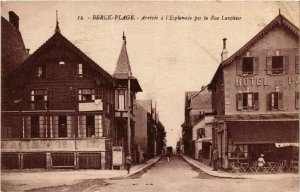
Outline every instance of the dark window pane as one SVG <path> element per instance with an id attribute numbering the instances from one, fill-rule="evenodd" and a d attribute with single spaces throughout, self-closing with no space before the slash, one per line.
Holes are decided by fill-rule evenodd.
<path id="1" fill-rule="evenodd" d="M 272 58 L 272 74 L 282 74 L 283 72 L 283 57 L 281 56 L 275 56 L 273 57 Z"/>
<path id="2" fill-rule="evenodd" d="M 245 57 L 244 59 L 243 57 L 243 61 L 242 68 L 243 74 L 253 74 L 253 57 Z"/>

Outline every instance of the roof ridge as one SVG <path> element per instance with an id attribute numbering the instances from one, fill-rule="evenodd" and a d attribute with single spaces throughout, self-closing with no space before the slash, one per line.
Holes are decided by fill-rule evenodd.
<path id="1" fill-rule="evenodd" d="M 229 63 L 234 59 L 240 55 L 247 49 L 257 42 L 263 36 L 277 24 L 281 25 L 282 24 L 286 24 L 286 25 L 291 31 L 295 33 L 299 36 L 299 28 L 292 23 L 286 18 L 281 14 L 278 14 L 275 18 L 257 33 L 246 43 L 238 50 L 227 59 L 225 61 L 221 62 L 222 67 L 223 66 Z"/>
<path id="2" fill-rule="evenodd" d="M 90 63 L 94 69 L 101 73 L 106 79 L 112 82 L 113 80 L 112 76 L 101 67 L 82 51 L 74 44 L 59 32 L 56 32 L 37 49 L 36 49 L 34 53 L 29 56 L 20 66 L 17 70 L 21 70 L 23 68 L 29 63 L 48 46 L 49 42 L 50 42 L 55 38 L 62 38 L 66 43 L 63 44 L 68 47 L 72 50 L 83 56 L 83 59 L 87 60 L 87 63 Z"/>

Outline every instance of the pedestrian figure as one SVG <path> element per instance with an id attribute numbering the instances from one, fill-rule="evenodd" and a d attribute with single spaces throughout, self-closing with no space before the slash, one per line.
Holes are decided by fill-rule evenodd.
<path id="1" fill-rule="evenodd" d="M 265 165 L 266 163 L 264 159 L 264 154 L 261 154 L 259 158 L 258 159 L 257 164 L 258 166 L 258 170 L 261 171 L 261 170 Z"/>
<path id="2" fill-rule="evenodd" d="M 128 175 L 130 172 L 130 171 L 132 160 L 130 155 L 127 155 L 125 161 L 125 165 Z"/>
<path id="3" fill-rule="evenodd" d="M 166 153 L 167 160 L 169 163 L 170 159 L 171 153 L 168 149 Z"/>
<path id="4" fill-rule="evenodd" d="M 217 166 L 218 160 L 218 152 L 216 148 L 215 147 L 212 155 L 213 165 L 213 171 L 217 171 L 218 169 L 218 164 Z"/>

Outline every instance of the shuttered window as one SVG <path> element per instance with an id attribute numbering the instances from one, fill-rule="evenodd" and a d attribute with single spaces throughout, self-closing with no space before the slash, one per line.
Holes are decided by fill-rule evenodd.
<path id="1" fill-rule="evenodd" d="M 257 75 L 259 71 L 259 58 L 257 57 L 243 57 L 242 59 L 237 61 L 236 66 L 237 75 Z"/>
<path id="2" fill-rule="evenodd" d="M 271 93 L 270 94 L 270 105 L 271 110 L 283 110 L 284 108 L 284 102 L 283 93 L 281 92 L 273 92 Z"/>
<path id="3" fill-rule="evenodd" d="M 279 75 L 288 74 L 289 68 L 289 57 L 287 56 L 271 56 L 273 57 L 268 57 L 266 58 L 266 62 L 267 66 L 266 67 L 267 74 L 271 75 Z"/>
<path id="4" fill-rule="evenodd" d="M 237 110 L 258 110 L 259 108 L 259 98 L 258 93 L 238 93 L 237 96 Z"/>

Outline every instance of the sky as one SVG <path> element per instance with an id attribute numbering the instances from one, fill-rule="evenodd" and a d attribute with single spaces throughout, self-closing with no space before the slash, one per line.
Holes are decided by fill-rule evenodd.
<path id="1" fill-rule="evenodd" d="M 197 1 L 168 1 L 164 2 L 126 1 L 119 2 L 115 1 L 89 2 L 64 1 L 42 2 L 9 2 L 2 2 L 1 15 L 8 20 L 8 11 L 13 11 L 20 17 L 20 28 L 26 48 L 32 53 L 54 34 L 57 9 L 60 29 L 62 34 L 105 70 L 109 73 L 113 74 L 122 45 L 122 34 L 124 30 L 127 40 L 127 49 L 133 75 L 137 78 L 144 92 L 137 94 L 137 99 L 152 99 L 156 105 L 160 120 L 166 128 L 167 136 L 167 145 L 175 147 L 178 140 L 181 136 L 181 125 L 184 121 L 184 96 L 186 91 L 199 91 L 202 86 L 209 84 L 221 60 L 222 39 L 227 37 L 227 49 L 230 56 L 240 48 L 277 16 L 280 11 L 286 18 L 299 27 L 299 2 L 295 1 L 275 2 L 263 2 L 257 1 L 251 2 Z M 93 20 L 93 15 L 120 15 L 134 15 L 135 20 Z M 143 16 L 150 17 L 158 16 L 158 20 L 142 20 Z M 222 17 L 242 17 L 238 20 L 222 20 Z M 188 18 L 185 20 L 173 20 L 178 16 Z M 202 19 L 194 21 L 195 17 Z"/>

